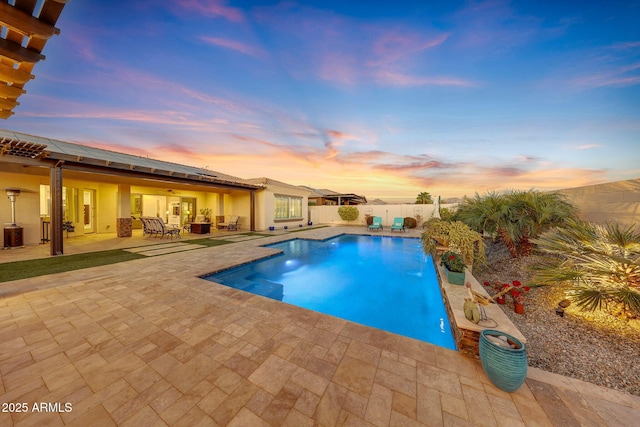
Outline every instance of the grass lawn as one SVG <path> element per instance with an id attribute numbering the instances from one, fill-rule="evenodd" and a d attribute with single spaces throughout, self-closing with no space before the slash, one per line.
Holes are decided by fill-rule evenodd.
<path id="1" fill-rule="evenodd" d="M 137 259 L 145 256 L 118 249 L 119 250 L 113 250 L 71 255 L 65 255 L 54 257 L 13 262 L 0 264 L 0 282 L 3 282 L 74 270 L 117 263 Z"/>
<path id="2" fill-rule="evenodd" d="M 81 269 L 118 263 L 147 257 L 143 255 L 129 252 L 123 249 L 112 250 L 70 255 L 64 255 L 55 257 L 13 262 L 0 264 L 0 282 L 4 282 Z M 209 238 L 187 240 L 185 243 L 202 245 L 210 247 L 234 243 L 233 241 L 221 240 Z M 250 232 L 241 234 L 249 236 L 254 236 L 269 237 L 273 235 L 264 233 Z M 289 229 L 289 233 L 309 230 L 309 228 Z M 315 228 L 322 228 L 325 226 L 320 226 Z"/>
<path id="3" fill-rule="evenodd" d="M 233 241 L 219 240 L 208 238 L 203 238 L 201 239 L 194 239 L 185 241 L 185 243 L 202 245 L 205 246 L 210 247 L 222 245 L 227 244 L 234 243 Z"/>
<path id="4" fill-rule="evenodd" d="M 71 255 L 67 255 L 38 259 L 12 262 L 0 264 L 0 282 L 4 282 L 75 270 L 118 263 L 147 257 L 140 254 L 129 252 L 123 249 L 115 249 L 117 250 L 102 251 Z M 208 238 L 203 239 L 189 240 L 188 243 L 197 244 L 209 247 L 233 243 L 222 240 L 215 240 Z"/>

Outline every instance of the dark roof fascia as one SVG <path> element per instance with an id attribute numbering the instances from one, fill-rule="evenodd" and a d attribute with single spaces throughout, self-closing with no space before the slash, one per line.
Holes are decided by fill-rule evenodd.
<path id="1" fill-rule="evenodd" d="M 18 156 L 6 155 L 0 155 L 0 163 L 9 163 L 22 165 L 26 166 L 47 167 L 51 167 L 55 165 L 55 161 L 49 161 L 44 157 L 31 158 Z"/>
<path id="2" fill-rule="evenodd" d="M 342 198 L 361 199 L 366 200 L 365 196 L 361 196 L 354 194 L 332 194 L 328 195 L 312 196 L 315 198 L 322 198 L 333 199 Z"/>

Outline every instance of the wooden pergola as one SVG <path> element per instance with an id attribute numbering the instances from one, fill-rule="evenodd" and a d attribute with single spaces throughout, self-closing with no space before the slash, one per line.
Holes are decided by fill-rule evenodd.
<path id="1" fill-rule="evenodd" d="M 60 32 L 55 25 L 64 7 L 70 0 L 15 0 L 14 5 L 9 4 L 6 0 L 0 0 L 0 24 L 2 28 L 2 35 L 0 39 L 0 118 L 6 119 L 14 114 L 13 109 L 19 105 L 18 98 L 25 93 L 24 86 L 28 81 L 34 78 L 32 71 L 36 63 L 46 58 L 41 52 L 49 39 Z"/>

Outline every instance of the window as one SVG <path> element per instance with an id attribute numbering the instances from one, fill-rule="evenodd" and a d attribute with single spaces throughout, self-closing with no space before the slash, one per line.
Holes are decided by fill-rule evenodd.
<path id="1" fill-rule="evenodd" d="M 62 206 L 63 220 L 65 221 L 78 222 L 78 190 L 75 188 L 63 187 L 62 190 Z M 51 191 L 50 186 L 41 184 L 40 187 L 40 217 L 51 217 Z"/>
<path id="2" fill-rule="evenodd" d="M 285 196 L 281 195 L 275 195 L 275 220 L 290 219 L 298 219 L 302 218 L 302 198 L 300 197 Z"/>

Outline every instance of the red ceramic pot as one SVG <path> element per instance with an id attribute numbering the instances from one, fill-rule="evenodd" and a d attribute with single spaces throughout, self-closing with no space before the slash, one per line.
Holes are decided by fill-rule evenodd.
<path id="1" fill-rule="evenodd" d="M 515 313 L 519 314 L 523 314 L 525 313 L 525 309 L 524 304 L 518 303 L 514 303 L 514 309 Z"/>

